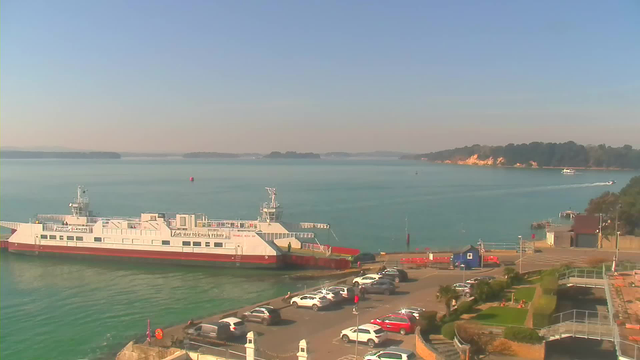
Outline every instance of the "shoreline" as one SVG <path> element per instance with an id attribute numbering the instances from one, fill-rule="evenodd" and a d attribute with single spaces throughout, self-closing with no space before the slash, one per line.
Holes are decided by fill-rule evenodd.
<path id="1" fill-rule="evenodd" d="M 530 169 L 562 169 L 587 170 L 610 171 L 640 171 L 640 169 L 622 168 L 614 168 L 592 167 L 562 166 L 564 167 L 550 166 L 535 167 L 527 166 L 503 165 L 487 165 L 471 164 L 448 162 L 450 163 L 439 161 L 432 161 L 420 159 L 420 160 L 417 159 L 413 161 L 418 161 L 430 163 L 435 164 L 454 165 L 467 166 L 471 166 L 487 168 L 507 168 Z"/>

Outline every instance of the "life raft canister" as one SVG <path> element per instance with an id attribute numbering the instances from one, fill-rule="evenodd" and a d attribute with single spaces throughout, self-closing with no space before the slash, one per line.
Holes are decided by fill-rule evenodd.
<path id="1" fill-rule="evenodd" d="M 163 330 L 159 328 L 155 330 L 155 337 L 158 339 L 162 339 L 163 337 Z"/>

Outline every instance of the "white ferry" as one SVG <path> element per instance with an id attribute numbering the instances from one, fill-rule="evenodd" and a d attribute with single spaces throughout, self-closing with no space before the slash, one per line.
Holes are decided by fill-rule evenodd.
<path id="1" fill-rule="evenodd" d="M 148 212 L 141 214 L 140 218 L 108 218 L 95 216 L 89 208 L 89 200 L 83 187 L 79 186 L 76 200 L 69 204 L 72 215 L 38 215 L 35 221 L 27 223 L 0 221 L 0 226 L 13 229 L 6 245 L 9 252 L 36 255 L 69 255 L 93 257 L 97 256 L 123 259 L 132 258 L 195 265 L 220 265 L 262 267 L 279 267 L 285 264 L 285 255 L 279 246 L 287 246 L 290 242 L 295 249 L 303 247 L 305 239 L 313 241 L 316 235 L 310 229 L 329 229 L 329 224 L 304 223 L 288 225 L 281 223 L 282 209 L 276 200 L 276 188 L 267 188 L 271 200 L 260 207 L 260 218 L 256 220 L 213 220 L 202 214 Z M 286 227 L 300 229 L 297 233 Z"/>
<path id="2" fill-rule="evenodd" d="M 565 175 L 573 175 L 575 174 L 575 170 L 574 169 L 570 169 L 566 168 L 562 170 L 561 173 Z"/>

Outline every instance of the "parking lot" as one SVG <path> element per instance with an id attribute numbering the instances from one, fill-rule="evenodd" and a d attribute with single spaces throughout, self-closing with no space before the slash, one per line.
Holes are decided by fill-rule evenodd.
<path id="1" fill-rule="evenodd" d="M 286 307 L 281 310 L 282 320 L 279 324 L 268 326 L 257 323 L 247 322 L 248 330 L 257 334 L 256 347 L 258 356 L 265 359 L 296 359 L 298 341 L 303 339 L 307 341 L 310 353 L 323 359 L 344 359 L 355 358 L 356 344 L 352 342 L 345 344 L 340 338 L 341 331 L 347 328 L 368 323 L 374 319 L 394 312 L 404 307 L 416 306 L 431 310 L 444 311 L 444 306 L 436 301 L 435 294 L 439 285 L 461 281 L 461 274 L 457 271 L 439 271 L 431 269 L 408 270 L 410 278 L 408 282 L 399 283 L 397 292 L 393 295 L 367 295 L 358 305 L 358 315 L 353 314 L 353 301 L 342 301 L 332 305 L 328 308 L 317 311 L 307 308 Z M 378 348 L 394 346 L 415 350 L 415 334 L 401 335 L 397 333 L 389 333 L 389 339 Z M 238 338 L 235 345 L 230 346 L 232 350 L 244 353 L 245 338 Z M 358 346 L 359 357 L 373 350 L 361 342 Z"/>
<path id="2" fill-rule="evenodd" d="M 257 335 L 256 344 L 257 356 L 264 359 L 296 359 L 297 347 L 300 340 L 306 339 L 310 353 L 314 358 L 347 360 L 355 359 L 356 344 L 352 342 L 345 344 L 340 338 L 341 331 L 347 328 L 367 323 L 374 319 L 396 311 L 404 307 L 415 306 L 429 310 L 444 311 L 444 305 L 436 300 L 436 293 L 439 285 L 451 284 L 482 275 L 501 276 L 504 266 L 471 271 L 422 269 L 408 269 L 410 281 L 398 284 L 398 291 L 393 295 L 368 295 L 359 304 L 358 315 L 353 314 L 353 302 L 343 301 L 324 310 L 314 311 L 310 308 L 295 308 L 291 306 L 284 307 L 281 311 L 283 321 L 277 325 L 267 326 L 257 323 L 248 322 L 246 327 Z M 577 265 L 592 257 L 607 257 L 610 253 L 587 250 L 560 249 L 545 249 L 541 252 L 524 255 L 522 262 L 523 271 L 548 268 L 571 261 Z M 390 333 L 387 342 L 378 347 L 399 346 L 406 349 L 415 350 L 415 334 L 401 335 L 397 333 Z M 502 254 L 499 259 L 511 262 L 516 269 L 519 267 L 520 256 L 516 254 Z M 229 348 L 240 353 L 244 353 L 245 338 L 237 338 Z M 358 358 L 372 350 L 364 342 L 358 345 Z M 621 253 L 621 258 L 631 260 L 640 260 L 640 253 Z"/>

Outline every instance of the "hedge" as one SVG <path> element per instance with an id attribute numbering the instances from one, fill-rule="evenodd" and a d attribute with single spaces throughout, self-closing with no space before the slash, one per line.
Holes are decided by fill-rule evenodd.
<path id="1" fill-rule="evenodd" d="M 558 288 L 558 280 L 556 276 L 552 275 L 546 275 L 541 278 L 540 286 L 541 286 L 544 295 L 551 295 L 555 294 Z"/>
<path id="2" fill-rule="evenodd" d="M 470 313 L 474 307 L 474 303 L 471 301 L 466 301 L 459 303 L 456 308 L 455 311 L 459 313 L 460 315 Z"/>
<path id="3" fill-rule="evenodd" d="M 534 301 L 532 308 L 532 313 L 533 327 L 540 328 L 550 325 L 551 316 L 556 308 L 557 300 L 557 296 L 553 295 L 542 295 Z"/>
<path id="4" fill-rule="evenodd" d="M 418 325 L 420 326 L 421 332 L 428 334 L 435 333 L 438 328 L 437 317 L 437 311 L 424 311 L 419 314 Z"/>
<path id="5" fill-rule="evenodd" d="M 516 327 L 510 326 L 505 328 L 503 335 L 505 339 L 520 343 L 533 344 L 539 344 L 543 342 L 544 338 L 540 336 L 536 330 L 528 328 L 522 327 Z"/>
<path id="6" fill-rule="evenodd" d="M 442 336 L 449 340 L 453 340 L 455 336 L 455 322 L 451 322 L 446 324 L 442 327 L 441 332 Z"/>

